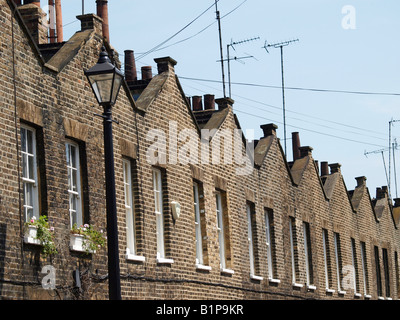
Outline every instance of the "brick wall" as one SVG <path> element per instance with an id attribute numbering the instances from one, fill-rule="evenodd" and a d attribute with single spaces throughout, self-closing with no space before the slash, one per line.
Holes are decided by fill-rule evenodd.
<path id="1" fill-rule="evenodd" d="M 202 154 L 201 128 L 217 129 L 210 141 L 211 146 L 220 139 L 223 151 L 224 134 L 240 127 L 233 110 L 233 100 L 219 100 L 219 108 L 211 113 L 211 119 L 200 127 L 195 119 L 201 113 L 192 111 L 175 74 L 176 62 L 170 58 L 156 59 L 161 74 L 155 76 L 136 102 L 126 86 L 121 91 L 112 114 L 119 123 L 113 125 L 121 281 L 123 299 L 365 299 L 361 250 L 361 242 L 366 244 L 367 294 L 378 300 L 374 246 L 378 247 L 383 297 L 397 299 L 397 275 L 399 235 L 385 192 L 378 192 L 379 197 L 372 199 L 363 179 L 358 179 L 355 190 L 347 190 L 338 165 L 331 164 L 332 173 L 322 178 L 310 148 L 302 148 L 303 156 L 294 162 L 286 161 L 274 126 L 268 125 L 254 152 L 255 167 L 248 175 L 238 175 L 235 157 L 245 154 L 245 146 L 242 142 L 232 155 L 221 152 L 220 164 L 214 164 L 211 152 L 206 163 L 193 156 Z M 7 0 L 0 0 L 0 68 L 0 101 L 3 107 L 3 124 L 0 131 L 0 293 L 1 299 L 108 299 L 107 248 L 88 254 L 71 251 L 69 247 L 70 231 L 69 201 L 65 146 L 67 139 L 79 144 L 82 176 L 83 221 L 99 229 L 106 230 L 104 161 L 102 119 L 94 115 L 102 113 L 82 72 L 95 64 L 103 42 L 100 21 L 89 15 L 82 18 L 83 28 L 49 60 L 40 59 L 40 50 L 16 14 L 12 30 L 11 7 Z M 37 245 L 26 244 L 23 240 L 20 127 L 22 123 L 37 129 L 41 213 L 46 214 L 54 231 L 58 254 L 45 258 Z M 125 202 L 123 160 L 129 160 L 131 164 L 136 250 L 133 256 L 127 256 L 128 229 Z M 159 168 L 162 174 L 165 260 L 157 260 L 157 235 L 153 179 L 153 168 Z M 334 244 L 334 232 L 340 235 L 340 255 L 342 267 L 353 266 L 352 238 L 355 244 L 358 292 L 347 286 L 344 294 L 339 294 Z M 203 265 L 196 265 L 195 219 L 193 181 L 199 183 L 202 237 Z M 220 266 L 220 234 L 218 229 L 216 195 L 221 193 L 226 263 L 224 271 Z M 265 212 L 270 212 L 273 233 L 270 244 L 273 248 L 274 276 L 270 280 L 268 270 L 268 254 Z M 148 150 L 155 142 L 150 138 L 154 128 L 165 134 L 165 144 L 161 143 L 156 163 L 148 163 Z M 48 291 L 41 287 L 42 267 L 52 265 L 56 271 L 56 289 Z M 254 262 L 254 274 L 250 275 L 250 263 L 246 204 L 251 204 Z M 323 228 L 327 233 L 330 278 L 328 292 L 325 283 L 325 264 L 323 240 Z M 296 285 L 293 285 L 290 220 L 294 219 L 293 243 L 296 250 Z M 390 294 L 386 292 L 383 249 L 387 249 L 390 280 Z M 305 259 L 303 222 L 309 225 L 309 261 Z M 181 215 L 176 221 L 172 214 L 172 200 L 181 203 Z M 73 274 L 78 269 L 82 287 L 76 289 Z M 311 283 L 307 286 L 307 263 L 311 263 Z M 177 146 L 170 143 L 174 129 L 178 138 Z M 181 152 L 174 162 L 174 149 Z"/>

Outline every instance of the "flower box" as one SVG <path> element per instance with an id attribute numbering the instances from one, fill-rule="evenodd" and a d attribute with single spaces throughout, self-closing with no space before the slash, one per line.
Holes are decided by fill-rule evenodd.
<path id="1" fill-rule="evenodd" d="M 85 252 L 92 253 L 96 253 L 96 251 L 91 250 L 87 249 L 89 248 L 88 241 L 91 241 L 87 239 L 86 239 L 84 235 L 78 234 L 71 234 L 70 237 L 70 248 L 72 251 Z"/>
<path id="2" fill-rule="evenodd" d="M 37 233 L 38 227 L 33 225 L 27 225 L 26 228 L 24 236 L 24 242 L 30 244 L 41 245 L 41 241 L 38 239 L 37 238 Z"/>

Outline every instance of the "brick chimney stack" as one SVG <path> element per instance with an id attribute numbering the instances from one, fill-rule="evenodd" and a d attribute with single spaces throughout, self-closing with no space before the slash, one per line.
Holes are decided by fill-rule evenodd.
<path id="1" fill-rule="evenodd" d="M 300 142 L 299 133 L 297 132 L 292 132 L 292 141 L 293 157 L 293 161 L 295 161 L 300 158 L 300 149 L 299 149 L 301 145 L 300 146 Z"/>
<path id="2" fill-rule="evenodd" d="M 24 5 L 29 4 L 33 4 L 39 7 L 40 9 L 40 0 L 39 1 L 37 0 L 24 0 Z M 19 2 L 21 2 L 20 0 Z"/>
<path id="3" fill-rule="evenodd" d="M 103 21 L 103 29 L 102 27 L 103 33 L 103 37 L 107 39 L 108 42 L 110 42 L 109 28 L 108 9 L 108 0 L 96 0 L 97 8 L 97 14 Z"/>
<path id="4" fill-rule="evenodd" d="M 265 124 L 260 126 L 260 127 L 263 131 L 264 135 L 264 139 L 265 138 L 272 135 L 276 136 L 276 131 L 278 128 L 278 126 L 272 123 L 268 124 Z"/>
<path id="5" fill-rule="evenodd" d="M 132 50 L 125 50 L 125 76 L 126 80 L 128 83 L 132 81 L 137 81 L 137 72 L 135 60 L 134 55 L 134 51 Z"/>
<path id="6" fill-rule="evenodd" d="M 329 175 L 329 167 L 328 162 L 324 161 L 322 162 L 321 163 L 321 176 L 325 176 Z"/>

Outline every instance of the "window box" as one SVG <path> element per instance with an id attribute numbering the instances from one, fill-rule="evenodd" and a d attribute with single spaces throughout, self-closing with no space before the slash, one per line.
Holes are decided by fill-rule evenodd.
<path id="1" fill-rule="evenodd" d="M 70 249 L 73 251 L 81 252 L 96 253 L 96 251 L 86 249 L 89 247 L 88 242 L 89 240 L 84 237 L 86 236 L 79 234 L 71 234 L 70 237 Z"/>
<path id="2" fill-rule="evenodd" d="M 30 244 L 41 245 L 41 241 L 38 239 L 37 238 L 37 231 L 38 227 L 36 226 L 31 225 L 27 225 L 24 237 L 24 242 Z"/>

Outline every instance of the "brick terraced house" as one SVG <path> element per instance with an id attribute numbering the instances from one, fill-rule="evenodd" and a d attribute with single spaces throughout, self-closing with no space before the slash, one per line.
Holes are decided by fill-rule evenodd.
<path id="1" fill-rule="evenodd" d="M 252 143 L 240 132 L 240 124 L 232 109 L 234 101 L 228 98 L 215 99 L 212 94 L 187 98 L 175 73 L 176 61 L 169 57 L 155 59 L 159 70 L 155 76 L 149 67 L 142 67 L 142 79 L 137 78 L 133 51 L 125 50 L 125 80 L 112 113 L 119 123 L 113 126 L 117 203 L 119 257 L 122 299 L 335 299 L 356 300 L 399 299 L 400 208 L 396 200 L 392 206 L 386 187 L 377 188 L 375 197 L 370 196 L 365 177 L 357 177 L 355 190 L 347 190 L 338 163 L 318 162 L 312 158 L 312 147 L 300 145 L 298 132 L 292 133 L 294 161 L 286 161 L 274 124 L 262 125 L 264 136 Z M 83 72 L 95 65 L 103 45 L 116 66 L 122 66 L 108 39 L 107 0 L 97 0 L 98 13 L 78 16 L 82 28 L 66 41 L 62 39 L 62 22 L 57 18 L 55 30 L 44 27 L 45 14 L 40 7 L 40 1 L 0 0 L 0 103 L 3 116 L 0 134 L 0 299 L 71 299 L 108 299 L 107 247 L 88 254 L 71 243 L 73 225 L 88 224 L 98 230 L 106 230 L 105 174 L 102 121 L 98 116 L 102 111 Z M 43 255 L 43 245 L 26 235 L 26 222 L 45 215 L 53 232 L 57 253 Z M 53 270 L 56 287 L 46 288 L 43 280 L 48 274 L 45 270 Z M 55 0 L 57 17 L 61 16 L 60 2 Z"/>

